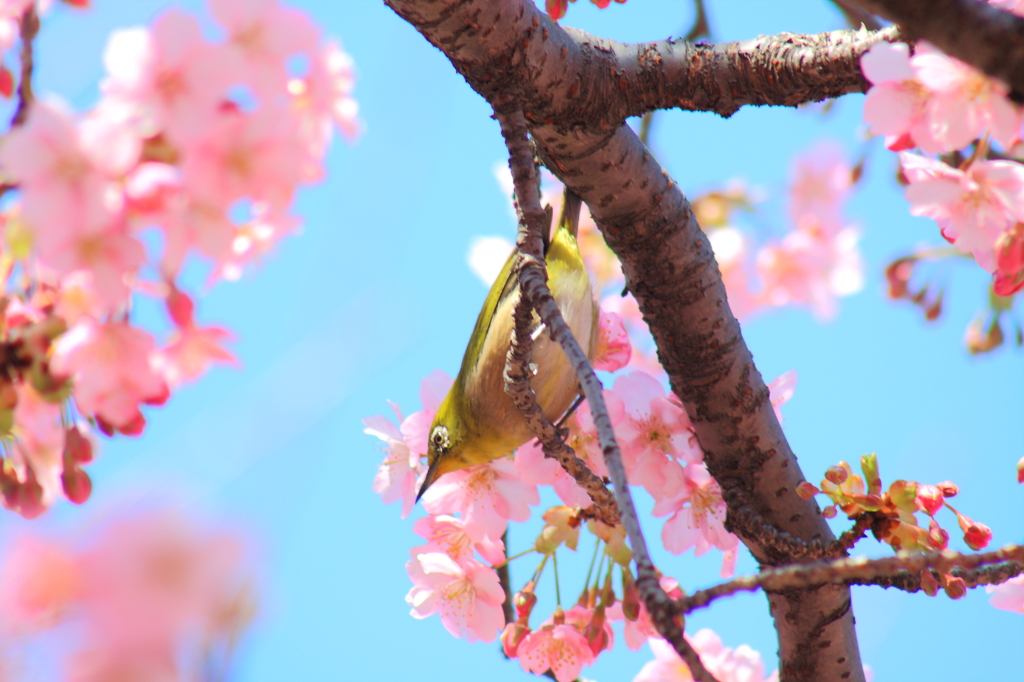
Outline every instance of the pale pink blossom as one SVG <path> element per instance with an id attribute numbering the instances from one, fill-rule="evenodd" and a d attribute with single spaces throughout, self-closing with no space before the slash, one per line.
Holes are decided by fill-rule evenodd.
<path id="1" fill-rule="evenodd" d="M 920 83 L 912 66 L 908 44 L 880 42 L 872 46 L 861 58 L 861 67 L 865 76 L 874 86 L 868 91 L 864 104 L 863 118 L 869 125 L 871 134 L 887 136 L 887 146 L 895 151 L 918 146 L 930 153 L 941 151 L 943 147 L 933 136 L 926 108 L 931 95 L 930 91 Z"/>
<path id="2" fill-rule="evenodd" d="M 763 661 L 760 654 L 746 645 L 742 645 L 734 650 L 723 646 L 718 636 L 709 629 L 703 629 L 687 639 L 700 656 L 703 664 L 720 682 L 777 682 L 778 672 L 765 676 Z M 638 675 L 634 678 L 634 682 L 692 682 L 693 678 L 689 669 L 668 642 L 660 639 L 651 639 L 649 643 L 656 660 L 647 663 Z"/>
<path id="3" fill-rule="evenodd" d="M 935 220 L 945 238 L 956 246 L 959 252 L 972 254 L 980 266 L 988 272 L 996 270 L 995 244 L 1000 235 L 1015 223 L 1024 220 L 1024 166 L 1011 161 L 976 161 L 965 170 L 954 169 L 943 163 L 904 152 L 900 157 L 902 168 L 910 184 L 905 193 L 913 215 L 926 216 Z"/>
<path id="4" fill-rule="evenodd" d="M 112 34 L 104 55 L 104 62 L 109 75 L 102 85 L 106 94 L 139 107 L 152 133 L 163 131 L 177 144 L 206 130 L 236 77 L 238 66 L 233 54 L 224 48 L 218 48 L 206 43 L 196 18 L 180 10 L 172 9 L 161 14 L 149 29 L 140 28 L 118 31 Z"/>
<path id="5" fill-rule="evenodd" d="M 529 505 L 539 504 L 539 496 L 536 487 L 521 480 L 516 473 L 513 462 L 508 459 L 499 459 L 489 463 L 477 465 L 445 474 L 425 492 L 422 499 L 424 508 L 431 514 L 460 513 L 470 534 L 481 533 L 496 539 L 502 535 L 509 520 L 523 522 L 530 517 Z"/>
<path id="6" fill-rule="evenodd" d="M 74 380 L 76 404 L 84 414 L 95 414 L 116 428 L 125 426 L 142 417 L 138 407 L 142 403 L 165 400 L 168 390 L 165 380 L 152 369 L 150 362 L 155 343 L 151 335 L 143 330 L 118 322 L 100 323 L 89 318 L 82 318 L 78 323 L 54 342 L 51 369 L 56 375 L 70 376 Z"/>
<path id="7" fill-rule="evenodd" d="M 222 346 L 226 342 L 234 339 L 228 331 L 216 326 L 201 327 L 191 324 L 174 331 L 167 345 L 155 352 L 151 359 L 152 366 L 164 379 L 169 387 L 173 389 L 184 383 L 194 381 L 205 373 L 213 363 L 221 363 L 229 365 L 238 365 L 237 358 Z"/>
<path id="8" fill-rule="evenodd" d="M 1020 575 L 999 585 L 990 585 L 986 587 L 986 592 L 992 595 L 989 601 L 996 608 L 1024 615 L 1024 575 Z"/>
<path id="9" fill-rule="evenodd" d="M 1003 10 L 1008 11 L 1018 16 L 1024 17 L 1024 0 L 988 0 L 989 4 Z"/>
<path id="10" fill-rule="evenodd" d="M 987 133 L 1007 148 L 1020 139 L 1021 120 L 1017 110 L 1007 97 L 1007 88 L 998 81 L 962 62 L 945 54 L 927 43 L 918 42 L 912 62 L 918 80 L 933 94 L 927 102 L 926 110 L 932 135 L 942 146 L 942 151 L 961 149 Z"/>
<path id="11" fill-rule="evenodd" d="M 145 259 L 145 250 L 142 243 L 116 226 L 105 231 L 97 232 L 74 232 L 58 243 L 41 237 L 37 241 L 41 260 L 62 275 L 84 270 L 91 274 L 91 287 L 96 296 L 101 312 L 112 312 L 127 303 L 130 292 L 126 278 L 141 267 Z M 46 233 L 44 228 L 39 235 Z"/>
<path id="12" fill-rule="evenodd" d="M 457 563 L 463 563 L 468 559 L 472 559 L 475 551 L 491 564 L 498 564 L 505 561 L 504 543 L 499 539 L 492 539 L 485 535 L 472 537 L 461 519 L 448 515 L 429 515 L 416 521 L 413 527 L 414 532 L 428 541 L 426 545 L 413 548 L 410 553 L 413 558 L 420 554 L 439 551 L 447 555 Z"/>
<path id="13" fill-rule="evenodd" d="M 362 420 L 365 426 L 364 433 L 378 437 L 386 443 L 386 454 L 384 460 L 379 467 L 373 483 L 373 491 L 381 495 L 383 503 L 390 504 L 400 499 L 402 503 L 401 517 L 405 518 L 411 511 L 415 503 L 419 479 L 427 472 L 419 454 L 410 449 L 398 428 L 383 416 L 374 416 Z M 403 417 L 397 406 L 392 404 L 399 423 L 403 423 Z"/>
<path id="14" fill-rule="evenodd" d="M 12 460 L 15 464 L 30 467 L 43 490 L 41 503 L 48 508 L 58 496 L 62 494 L 61 474 L 64 468 L 62 457 L 65 442 L 64 431 L 61 421 L 61 406 L 48 401 L 26 382 L 18 386 L 18 401 L 14 416 L 15 420 L 13 432 L 15 439 L 12 449 Z"/>
<path id="15" fill-rule="evenodd" d="M 259 261 L 273 250 L 282 238 L 298 230 L 299 221 L 282 210 L 273 208 L 264 202 L 255 202 L 250 205 L 250 218 L 240 225 L 232 226 L 233 234 L 227 254 L 221 258 L 216 275 L 230 281 L 238 280 L 244 268 Z"/>
<path id="16" fill-rule="evenodd" d="M 612 619 L 605 613 L 600 613 L 598 609 L 594 609 L 578 604 L 563 613 L 565 623 L 574 627 L 586 638 L 595 658 L 604 650 L 611 650 L 614 646 L 614 632 L 611 626 Z M 554 624 L 554 617 L 550 617 L 543 625 Z M 599 619 L 600 627 L 595 623 L 595 619 Z"/>
<path id="17" fill-rule="evenodd" d="M 622 600 L 617 600 L 615 604 L 608 609 L 608 619 L 613 622 L 622 621 L 624 625 L 623 638 L 628 649 L 637 652 L 650 637 L 660 637 L 655 628 L 645 605 L 641 600 L 636 620 L 626 619 L 622 609 Z"/>
<path id="18" fill-rule="evenodd" d="M 584 635 L 572 625 L 563 623 L 558 625 L 551 624 L 529 633 L 518 646 L 517 655 L 523 670 L 539 675 L 551 670 L 558 682 L 571 682 L 576 679 L 584 666 L 593 663 L 594 655 Z"/>
<path id="19" fill-rule="evenodd" d="M 824 142 L 801 154 L 794 163 L 794 176 L 789 189 L 790 212 L 793 223 L 797 228 L 815 232 L 821 230 L 830 235 L 842 228 L 845 221 L 841 210 L 853 187 L 852 170 L 841 147 L 832 142 Z"/>
<path id="20" fill-rule="evenodd" d="M 243 198 L 265 202 L 273 209 L 282 209 L 290 202 L 297 184 L 303 180 L 300 173 L 303 163 L 303 153 L 295 138 L 296 134 L 290 118 L 270 108 L 260 108 L 254 112 L 222 111 L 210 120 L 202 133 L 191 138 L 182 147 L 181 167 L 184 185 L 189 194 L 204 203 L 226 205 Z"/>
<path id="21" fill-rule="evenodd" d="M 161 217 L 172 209 L 176 202 L 181 200 L 182 183 L 180 170 L 174 165 L 149 161 L 140 164 L 132 170 L 126 179 L 124 185 L 126 209 L 143 221 Z"/>
<path id="22" fill-rule="evenodd" d="M 534 439 L 517 449 L 514 459 L 515 468 L 522 481 L 532 485 L 551 485 L 564 504 L 570 507 L 588 507 L 593 504 L 589 496 L 563 468 L 556 459 L 546 457 L 539 442 Z"/>
<path id="23" fill-rule="evenodd" d="M 680 554 L 693 547 L 697 556 L 701 556 L 713 546 L 727 553 L 737 549 L 739 539 L 724 528 L 726 509 L 718 483 L 711 476 L 702 462 L 685 466 L 685 489 L 675 497 L 656 501 L 652 514 L 656 516 L 672 515 L 662 527 L 662 541 L 666 549 L 673 554 Z M 735 558 L 735 553 L 724 557 L 723 573 L 731 573 Z"/>
<path id="24" fill-rule="evenodd" d="M 56 314 L 73 326 L 81 318 L 86 316 L 98 319 L 110 312 L 109 305 L 103 300 L 95 289 L 93 273 L 87 270 L 76 270 L 63 277 L 60 281 L 55 309 Z"/>
<path id="25" fill-rule="evenodd" d="M 361 126 L 358 117 L 358 104 L 352 95 L 354 88 L 355 76 L 352 58 L 336 43 L 331 42 L 320 48 L 310 64 L 309 73 L 303 78 L 294 78 L 289 81 L 287 88 L 291 98 L 291 106 L 297 117 L 300 137 L 305 143 L 309 155 L 307 177 L 317 180 L 322 174 L 322 158 L 336 125 L 347 140 L 352 141 L 360 134 Z"/>
<path id="26" fill-rule="evenodd" d="M 618 314 L 601 309 L 599 313 L 599 334 L 598 345 L 593 364 L 594 369 L 613 372 L 623 367 L 629 363 L 632 351 L 632 347 L 625 329 L 623 320 Z"/>
<path id="27" fill-rule="evenodd" d="M 692 462 L 700 461 L 702 454 L 695 442 L 688 417 L 681 407 L 667 397 L 661 383 L 644 372 L 633 372 L 617 379 L 613 388 L 616 395 L 622 399 L 625 407 L 625 417 L 616 427 L 622 449 L 623 460 L 632 483 L 642 485 L 656 499 L 676 497 L 682 490 L 684 485 L 682 468 L 676 459 Z"/>
<path id="28" fill-rule="evenodd" d="M 791 370 L 778 377 L 768 384 L 770 400 L 779 423 L 782 424 L 783 419 L 781 407 L 793 397 L 797 383 L 797 371 Z"/>
<path id="29" fill-rule="evenodd" d="M 407 572 L 414 585 L 406 597 L 407 603 L 413 607 L 410 613 L 414 618 L 421 619 L 439 612 L 442 624 L 453 636 L 471 641 L 493 642 L 504 623 L 501 605 L 506 598 L 494 569 L 470 558 L 459 564 L 442 552 L 431 552 L 419 555 L 406 564 Z"/>
<path id="30" fill-rule="evenodd" d="M 796 304 L 809 306 L 818 319 L 827 320 L 835 316 L 837 308 L 837 297 L 845 296 L 860 290 L 863 285 L 863 261 L 857 244 L 859 236 L 854 228 L 845 228 L 834 234 L 803 229 L 788 233 L 781 242 L 767 245 L 757 255 L 757 270 L 764 283 L 762 297 L 768 304 L 776 306 Z"/>
<path id="31" fill-rule="evenodd" d="M 309 56 L 319 41 L 318 31 L 307 16 L 296 10 L 283 6 L 276 0 L 209 0 L 209 8 L 213 18 L 227 30 L 227 48 L 244 71 L 246 82 L 259 94 L 270 96 L 284 90 L 288 77 L 287 62 L 289 58 L 300 53 Z"/>
<path id="32" fill-rule="evenodd" d="M 22 536 L 15 539 L 5 551 L 3 562 L 0 566 L 0 631 L 8 636 L 51 626 L 63 616 L 80 591 L 80 579 L 77 560 L 67 548 L 58 543 L 31 536 Z"/>

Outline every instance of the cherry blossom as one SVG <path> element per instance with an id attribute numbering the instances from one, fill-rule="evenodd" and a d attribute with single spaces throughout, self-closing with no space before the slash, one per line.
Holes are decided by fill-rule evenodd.
<path id="1" fill-rule="evenodd" d="M 151 367 L 150 358 L 155 346 L 152 336 L 142 330 L 118 322 L 100 323 L 84 317 L 79 323 L 54 344 L 54 355 L 51 365 L 53 372 L 74 378 L 76 400 L 80 410 L 87 414 L 96 414 L 114 427 L 125 427 L 140 418 L 139 405 L 144 402 L 162 402 L 166 397 L 168 389 L 166 383 Z"/>
<path id="2" fill-rule="evenodd" d="M 78 596 L 81 589 L 81 580 L 77 558 L 60 544 L 46 539 L 26 535 L 16 538 L 5 551 L 3 564 L 0 568 L 0 630 L 8 636 L 21 632 L 42 629 L 50 626 L 60 619 Z"/>
<path id="3" fill-rule="evenodd" d="M 502 563 L 505 559 L 504 545 L 500 539 L 492 539 L 486 536 L 471 537 L 461 519 L 448 515 L 429 515 L 416 521 L 413 527 L 414 532 L 427 540 L 427 544 L 410 550 L 410 554 L 414 559 L 417 555 L 437 551 L 443 552 L 456 562 L 460 563 L 473 558 L 474 550 L 490 563 L 495 564 Z"/>
<path id="4" fill-rule="evenodd" d="M 385 458 L 378 469 L 373 485 L 373 492 L 381 494 L 383 503 L 390 504 L 400 499 L 402 503 L 401 518 L 407 517 L 415 503 L 419 479 L 426 473 L 426 467 L 422 462 L 419 454 L 410 449 L 398 428 L 382 415 L 363 419 L 364 433 L 381 438 L 387 445 Z M 392 406 L 400 424 L 405 422 L 397 406 Z"/>
<path id="5" fill-rule="evenodd" d="M 1024 574 L 1011 579 L 1000 585 L 990 585 L 986 587 L 986 592 L 992 595 L 989 601 L 994 607 L 1016 613 L 1024 614 Z"/>
<path id="6" fill-rule="evenodd" d="M 942 146 L 933 136 L 929 119 L 925 112 L 931 94 L 918 80 L 911 64 L 910 49 L 906 43 L 879 42 L 872 46 L 861 58 L 861 67 L 867 80 L 873 84 L 865 99 L 863 116 L 873 134 L 887 136 L 887 147 L 895 151 L 918 146 L 930 153 L 941 151 Z"/>
<path id="7" fill-rule="evenodd" d="M 560 624 L 549 624 L 528 634 L 518 646 L 517 655 L 523 670 L 539 675 L 551 670 L 558 682 L 571 682 L 576 679 L 584 666 L 593 663 L 594 655 L 584 635 L 576 628 L 564 622 Z"/>
<path id="8" fill-rule="evenodd" d="M 410 613 L 415 618 L 422 619 L 439 612 L 443 626 L 454 636 L 472 642 L 479 641 L 492 642 L 505 623 L 501 607 L 505 597 L 496 573 L 488 567 L 472 559 L 457 563 L 445 553 L 429 552 L 417 556 L 405 566 L 414 586 L 406 597 L 407 603 L 413 607 Z"/>
<path id="9" fill-rule="evenodd" d="M 697 556 L 701 556 L 714 546 L 726 553 L 723 559 L 722 575 L 731 575 L 734 568 L 738 538 L 724 529 L 726 509 L 718 483 L 711 477 L 703 463 L 687 464 L 684 471 L 685 489 L 675 497 L 657 501 L 652 512 L 654 516 L 672 515 L 664 524 L 662 530 L 662 540 L 666 549 L 674 554 L 680 554 L 693 547 Z"/>
<path id="10" fill-rule="evenodd" d="M 795 370 L 791 370 L 781 375 L 768 384 L 770 400 L 780 425 L 783 421 L 781 407 L 793 397 L 797 383 L 797 374 Z"/>
<path id="11" fill-rule="evenodd" d="M 1010 161 L 976 161 L 965 170 L 954 169 L 941 162 L 905 152 L 900 155 L 901 166 L 910 184 L 906 190 L 906 196 L 911 205 L 911 214 L 930 217 L 938 223 L 945 238 L 956 246 L 960 252 L 972 254 L 980 266 L 988 272 L 994 272 L 996 268 L 995 245 L 1001 234 L 1017 221 L 1024 220 L 1024 166 Z"/>
<path id="12" fill-rule="evenodd" d="M 524 521 L 530 516 L 529 505 L 539 504 L 539 496 L 535 486 L 525 483 L 517 476 L 513 462 L 507 459 L 499 459 L 489 463 L 477 465 L 445 474 L 425 492 L 422 499 L 424 507 L 432 514 L 447 514 L 460 513 L 470 534 L 480 532 L 492 538 L 499 538 L 503 533 L 509 520 Z"/>
<path id="13" fill-rule="evenodd" d="M 721 641 L 715 633 L 704 628 L 688 639 L 695 650 L 699 653 L 706 668 L 721 682 L 775 682 L 778 678 L 777 671 L 766 677 L 764 673 L 764 665 L 759 653 L 744 645 L 734 649 L 723 647 Z M 634 682 L 691 682 L 693 677 L 689 669 L 669 643 L 659 639 L 650 639 L 649 644 L 655 659 L 645 665 L 638 675 L 634 678 Z"/>
<path id="14" fill-rule="evenodd" d="M 594 369 L 612 372 L 618 370 L 629 363 L 632 351 L 622 318 L 616 314 L 608 311 L 599 310 L 599 335 L 598 346 L 593 364 Z"/>

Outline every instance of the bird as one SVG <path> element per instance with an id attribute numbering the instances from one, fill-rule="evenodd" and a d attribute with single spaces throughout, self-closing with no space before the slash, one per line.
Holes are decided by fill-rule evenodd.
<path id="1" fill-rule="evenodd" d="M 515 307 L 520 297 L 519 277 L 512 271 L 519 251 L 515 248 L 492 285 L 477 319 L 457 376 L 435 416 L 428 435 L 428 469 L 417 495 L 417 501 L 443 474 L 507 456 L 534 436 L 522 414 L 505 391 L 503 372 L 509 347 Z M 598 308 L 594 298 L 588 273 L 578 248 L 577 237 L 581 199 L 566 188 L 559 220 L 553 234 L 545 239 L 545 260 L 548 286 L 568 325 L 590 359 L 594 358 L 598 339 Z M 531 385 L 543 414 L 554 422 L 567 411 L 579 394 L 579 382 L 566 356 L 534 312 L 532 336 L 534 340 L 530 357 Z"/>

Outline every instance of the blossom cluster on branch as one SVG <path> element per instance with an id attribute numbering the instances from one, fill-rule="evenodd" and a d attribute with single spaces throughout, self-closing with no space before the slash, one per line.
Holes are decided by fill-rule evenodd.
<path id="1" fill-rule="evenodd" d="M 5 241 L 0 257 L 0 272 L 5 288 L 0 304 L 0 435 L 3 439 L 0 485 L 4 505 L 29 518 L 43 512 L 60 493 L 79 504 L 90 495 L 91 481 L 81 466 L 91 461 L 90 426 L 108 434 L 140 435 L 146 425 L 142 407 L 162 404 L 179 385 L 199 377 L 213 363 L 233 363 L 226 330 L 196 321 L 187 265 L 192 257 L 209 264 L 208 285 L 237 278 L 299 224 L 288 209 L 298 188 L 322 177 L 324 154 L 336 128 L 351 139 L 359 132 L 352 60 L 336 43 L 325 41 L 306 15 L 273 1 L 210 0 L 209 9 L 222 38 L 208 41 L 198 18 L 178 9 L 165 10 L 150 26 L 116 31 L 103 54 L 107 72 L 97 104 L 80 114 L 54 98 L 33 101 L 30 88 L 19 88 L 18 113 L 0 148 L 0 173 L 6 195 L 0 211 Z M 140 295 L 162 300 L 173 332 L 162 342 L 131 318 L 134 299 Z M 18 15 L 34 18 L 37 7 L 28 1 L 5 4 L 0 39 L 6 40 Z M 21 53 L 32 54 L 28 37 Z"/>

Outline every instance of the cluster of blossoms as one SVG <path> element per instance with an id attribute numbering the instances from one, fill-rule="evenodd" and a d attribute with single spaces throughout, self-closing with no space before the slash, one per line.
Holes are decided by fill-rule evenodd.
<path id="1" fill-rule="evenodd" d="M 902 43 L 877 43 L 860 59 L 864 75 L 872 84 L 864 104 L 864 118 L 873 134 L 885 136 L 888 149 L 899 152 L 901 172 L 912 214 L 932 218 L 939 225 L 942 236 L 961 253 L 971 255 L 982 268 L 993 275 L 993 288 L 999 296 L 1010 296 L 1024 287 L 1024 165 L 1013 159 L 1021 141 L 1022 123 L 1021 110 L 1008 99 L 1005 85 L 921 41 L 913 49 Z M 992 2 L 1024 17 L 1024 8 L 1014 3 Z M 1002 153 L 993 152 L 993 143 L 1002 148 Z"/>
<path id="2" fill-rule="evenodd" d="M 336 127 L 351 138 L 358 130 L 352 62 L 337 44 L 325 42 L 307 16 L 270 0 L 209 0 L 209 10 L 224 36 L 218 43 L 206 40 L 198 18 L 178 10 L 165 11 L 148 27 L 114 32 L 103 55 L 107 71 L 99 101 L 88 113 L 76 114 L 58 101 L 19 102 L 29 115 L 4 135 L 0 163 L 5 199 L 0 211 L 5 240 L 0 267 L 5 288 L 0 301 L 0 351 L 4 380 L 0 388 L 0 492 L 5 506 L 29 517 L 39 514 L 61 493 L 77 503 L 87 499 L 92 484 L 81 466 L 91 459 L 85 420 L 106 434 L 139 435 L 146 425 L 141 406 L 162 404 L 176 387 L 201 375 L 212 362 L 235 362 L 223 345 L 230 335 L 221 328 L 198 324 L 182 273 L 191 255 L 211 263 L 208 284 L 234 279 L 298 224 L 287 211 L 298 187 L 321 177 L 323 157 Z M 136 294 L 162 300 L 173 330 L 162 344 L 130 318 Z M 30 2 L 8 2 L 3 8 L 27 8 Z M 12 28 L 0 20 L 0 40 Z"/>
<path id="3" fill-rule="evenodd" d="M 0 651 L 0 664 L 6 672 L 19 671 L 17 679 L 36 679 L 40 669 L 61 670 L 63 678 L 81 682 L 198 679 L 226 665 L 235 645 L 253 617 L 255 605 L 244 566 L 244 546 L 234 533 L 205 529 L 171 512 L 149 512 L 104 527 L 83 542 L 25 535 L 10 541 L 0 565 L 0 636 L 6 645 Z"/>
<path id="4" fill-rule="evenodd" d="M 657 636 L 644 606 L 639 601 L 630 571 L 631 554 L 621 527 L 611 528 L 593 518 L 589 495 L 553 460 L 545 457 L 537 441 L 529 441 L 511 457 L 445 474 L 423 494 L 422 503 L 429 515 L 415 522 L 414 531 L 427 542 L 412 549 L 407 571 L 414 585 L 407 597 L 414 617 L 424 618 L 437 613 L 451 634 L 471 640 L 492 641 L 504 627 L 502 639 L 506 654 L 519 659 L 523 668 L 540 674 L 550 669 L 561 682 L 574 679 L 581 668 L 614 643 L 610 622 L 623 621 L 627 646 L 638 650 L 648 638 Z M 692 549 L 701 556 L 714 547 L 723 552 L 723 577 L 733 574 L 739 540 L 724 529 L 725 507 L 719 487 L 707 471 L 690 422 L 679 401 L 651 374 L 635 370 L 619 374 L 605 396 L 630 483 L 647 491 L 654 500 L 654 516 L 668 517 L 661 530 L 663 545 L 674 555 Z M 420 396 L 423 409 L 407 417 L 393 404 L 397 424 L 382 416 L 365 419 L 366 432 L 386 442 L 386 454 L 373 485 L 386 503 L 401 501 L 403 517 L 410 513 L 426 470 L 427 438 L 435 413 L 453 381 L 438 370 L 423 380 Z M 574 551 L 583 525 L 596 537 L 597 549 L 605 548 L 592 583 L 589 577 L 576 606 L 564 612 L 560 609 L 537 627 L 528 622 L 536 599 L 532 590 L 549 560 L 562 545 Z M 537 486 L 550 486 L 563 503 L 544 512 L 545 526 L 530 552 L 541 554 L 541 565 L 515 600 L 518 618 L 506 625 L 502 611 L 505 596 L 495 569 L 507 561 L 502 538 L 509 521 L 525 522 L 540 499 Z M 600 340 L 595 367 L 612 373 L 627 366 L 633 352 L 620 316 L 602 310 L 600 317 Z M 608 476 L 589 408 L 585 402 L 565 421 L 569 445 L 597 476 Z M 773 404 L 778 407 L 791 396 L 795 378 L 791 372 L 771 384 Z M 619 596 L 611 578 L 617 566 Z M 678 585 L 666 578 L 666 588 L 678 590 Z"/>
<path id="5" fill-rule="evenodd" d="M 826 518 L 833 518 L 841 509 L 851 520 L 866 519 L 873 534 L 880 541 L 888 544 L 896 551 L 939 551 L 948 548 L 949 533 L 940 526 L 934 515 L 945 507 L 955 514 L 965 542 L 973 551 L 985 548 L 992 539 L 992 531 L 985 525 L 974 521 L 950 505 L 948 500 L 958 494 L 959 488 L 949 481 L 930 486 L 913 481 L 895 480 L 884 492 L 875 453 L 861 457 L 862 476 L 854 473 L 846 461 L 828 469 L 819 487 L 804 481 L 797 487 L 797 493 L 804 499 L 810 499 L 818 494 L 825 494 L 833 503 L 822 512 Z M 961 598 L 966 592 L 964 581 L 951 575 L 940 575 L 940 583 L 936 583 L 930 570 L 922 571 L 922 588 L 933 597 L 940 584 L 951 598 Z M 920 511 L 929 519 L 927 528 L 919 525 L 917 515 Z"/>

